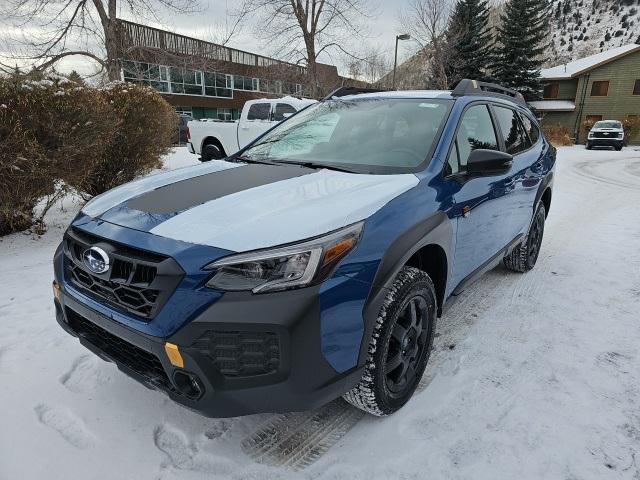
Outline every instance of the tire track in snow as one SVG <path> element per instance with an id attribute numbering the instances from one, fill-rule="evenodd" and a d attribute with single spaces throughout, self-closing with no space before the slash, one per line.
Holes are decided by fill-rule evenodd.
<path id="1" fill-rule="evenodd" d="M 365 413 L 348 404 L 340 398 L 313 411 L 280 414 L 273 417 L 242 441 L 242 448 L 245 453 L 259 463 L 275 466 L 284 466 L 296 470 L 300 470 L 312 464 L 343 437 L 364 417 Z"/>

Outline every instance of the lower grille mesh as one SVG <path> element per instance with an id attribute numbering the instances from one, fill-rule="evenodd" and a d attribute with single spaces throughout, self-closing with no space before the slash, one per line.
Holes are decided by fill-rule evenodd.
<path id="1" fill-rule="evenodd" d="M 154 355 L 137 347 L 105 330 L 67 307 L 66 311 L 68 323 L 72 330 L 79 336 L 85 339 L 104 353 L 111 359 L 117 363 L 125 366 L 143 377 L 151 384 L 165 390 L 179 393 L 172 385 L 159 359 Z"/>

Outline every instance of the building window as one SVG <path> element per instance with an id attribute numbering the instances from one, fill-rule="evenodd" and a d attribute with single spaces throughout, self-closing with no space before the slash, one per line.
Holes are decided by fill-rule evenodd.
<path id="1" fill-rule="evenodd" d="M 607 96 L 608 94 L 609 81 L 594 81 L 592 84 L 591 92 L 591 96 Z"/>
<path id="2" fill-rule="evenodd" d="M 168 72 L 167 67 L 140 62 L 124 61 L 123 64 L 123 77 L 124 81 L 139 84 L 148 85 L 161 92 L 169 92 Z"/>
<path id="3" fill-rule="evenodd" d="M 195 95 L 203 95 L 202 80 L 202 72 L 194 70 L 185 69 L 178 67 L 169 67 L 169 73 L 171 89 L 171 93 L 177 93 Z"/>
<path id="4" fill-rule="evenodd" d="M 640 79 L 636 79 L 634 85 L 633 91 L 633 95 L 640 95 Z"/>
<path id="5" fill-rule="evenodd" d="M 544 86 L 543 95 L 544 98 L 558 98 L 559 88 L 559 82 L 553 82 Z"/>
<path id="6" fill-rule="evenodd" d="M 254 91 L 259 91 L 259 79 L 246 76 L 238 75 L 233 75 L 233 87 L 235 90 Z"/>
<path id="7" fill-rule="evenodd" d="M 192 107 L 184 106 L 176 106 L 175 109 L 177 114 L 179 114 L 193 116 L 192 113 Z"/>
<path id="8" fill-rule="evenodd" d="M 232 80 L 230 75 L 222 74 L 221 73 L 205 72 L 204 76 L 205 82 L 205 96 L 211 96 L 231 98 L 232 96 Z"/>

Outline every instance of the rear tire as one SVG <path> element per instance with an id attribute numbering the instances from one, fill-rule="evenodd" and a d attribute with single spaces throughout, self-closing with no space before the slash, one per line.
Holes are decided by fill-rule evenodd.
<path id="1" fill-rule="evenodd" d="M 517 246 L 508 254 L 504 258 L 504 265 L 510 270 L 517 272 L 525 272 L 530 270 L 535 266 L 539 253 L 543 236 L 546 213 L 544 204 L 540 202 L 532 221 L 528 234 L 525 240 Z"/>
<path id="2" fill-rule="evenodd" d="M 377 416 L 385 416 L 393 413 L 402 407 L 412 396 L 425 370 L 431 350 L 436 323 L 437 302 L 433 283 L 430 278 L 424 271 L 411 267 L 403 267 L 397 276 L 381 307 L 368 349 L 368 354 L 362 379 L 359 384 L 343 396 L 345 400 L 360 409 Z"/>
<path id="3" fill-rule="evenodd" d="M 214 144 L 207 144 L 202 147 L 201 160 L 202 162 L 206 162 L 211 160 L 224 158 L 224 154 L 218 146 Z"/>

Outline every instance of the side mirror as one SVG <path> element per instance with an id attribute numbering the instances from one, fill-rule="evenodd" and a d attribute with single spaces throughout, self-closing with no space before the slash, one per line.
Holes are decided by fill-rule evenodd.
<path id="1" fill-rule="evenodd" d="M 292 116 L 294 114 L 292 113 L 283 113 L 282 115 L 284 120 L 285 119 L 286 119 Z"/>
<path id="2" fill-rule="evenodd" d="M 499 175 L 505 173 L 511 168 L 513 160 L 513 156 L 507 153 L 495 150 L 483 149 L 476 149 L 471 152 L 467 162 L 467 173 L 471 175 Z"/>

